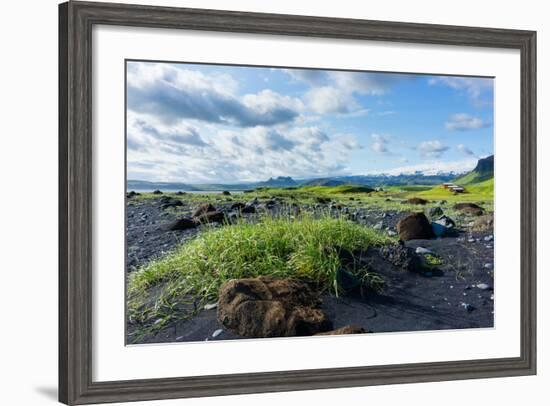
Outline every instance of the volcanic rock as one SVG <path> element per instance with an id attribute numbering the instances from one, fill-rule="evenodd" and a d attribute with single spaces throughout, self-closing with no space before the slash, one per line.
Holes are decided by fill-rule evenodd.
<path id="1" fill-rule="evenodd" d="M 321 303 L 318 294 L 308 285 L 302 282 L 290 279 L 277 279 L 270 277 L 258 277 L 245 279 L 229 280 L 220 288 L 217 315 L 219 322 L 230 331 L 245 337 L 271 337 L 306 336 L 330 330 L 332 326 L 326 315 L 320 308 Z"/>
<path id="2" fill-rule="evenodd" d="M 400 220 L 397 224 L 397 231 L 401 240 L 406 241 L 416 239 L 429 239 L 434 237 L 434 233 L 430 223 L 424 214 L 425 213 L 413 213 Z"/>

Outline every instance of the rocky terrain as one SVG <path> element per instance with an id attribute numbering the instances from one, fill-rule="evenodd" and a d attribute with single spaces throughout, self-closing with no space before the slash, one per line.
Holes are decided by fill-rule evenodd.
<path id="1" fill-rule="evenodd" d="M 343 216 L 352 221 L 401 240 L 400 244 L 387 248 L 363 253 L 360 259 L 384 279 L 384 287 L 379 291 L 350 290 L 349 294 L 338 297 L 325 293 L 316 297 L 310 295 L 308 306 L 282 300 L 266 307 L 265 300 L 257 301 L 263 294 L 257 292 L 253 299 L 238 299 L 248 311 L 244 313 L 280 314 L 281 320 L 292 320 L 295 324 L 281 327 L 280 321 L 274 320 L 275 332 L 260 330 L 266 327 L 254 325 L 254 320 L 239 320 L 240 315 L 230 314 L 220 295 L 220 301 L 206 306 L 191 319 L 178 321 L 140 338 L 141 343 L 155 342 L 196 341 L 276 336 L 309 335 L 345 328 L 344 332 L 380 332 L 493 327 L 493 237 L 492 214 L 481 205 L 471 203 L 451 204 L 444 201 L 394 201 L 380 207 L 358 203 L 351 197 L 345 200 L 320 197 L 307 202 L 286 199 L 276 196 L 252 196 L 248 194 L 217 194 L 205 201 L 196 196 L 181 194 L 159 194 L 146 198 L 130 193 L 127 200 L 127 270 L 129 274 L 151 261 L 168 253 L 180 244 L 213 227 L 229 227 L 237 221 L 257 222 L 267 215 L 295 218 L 306 212 L 315 215 Z M 128 325 L 129 338 L 135 333 L 136 326 L 131 321 Z M 230 291 L 231 298 L 238 297 L 239 292 Z M 262 292 L 270 287 L 264 282 Z M 288 298 L 289 287 L 285 286 Z M 308 291 L 303 287 L 299 291 Z"/>

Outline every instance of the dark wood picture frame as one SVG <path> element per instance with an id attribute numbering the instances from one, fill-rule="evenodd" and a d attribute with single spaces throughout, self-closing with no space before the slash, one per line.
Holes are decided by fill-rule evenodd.
<path id="1" fill-rule="evenodd" d="M 527 375 L 536 374 L 536 32 L 514 30 L 449 26 L 240 12 L 80 2 L 69 2 L 59 5 L 59 401 L 68 404 L 78 404 L 240 394 L 432 381 Z M 450 45 L 519 49 L 521 57 L 521 352 L 518 358 L 508 358 L 309 370 L 123 381 L 92 382 L 92 220 L 92 43 L 92 28 L 95 24 L 267 34 Z"/>

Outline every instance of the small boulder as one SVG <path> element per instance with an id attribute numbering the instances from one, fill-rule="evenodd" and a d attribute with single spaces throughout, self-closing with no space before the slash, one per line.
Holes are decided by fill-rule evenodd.
<path id="1" fill-rule="evenodd" d="M 139 193 L 132 190 L 133 191 L 128 192 L 127 194 L 127 198 L 132 198 L 139 195 Z"/>
<path id="2" fill-rule="evenodd" d="M 236 211 L 241 211 L 245 206 L 245 204 L 241 202 L 234 202 L 230 207 L 231 210 Z"/>
<path id="3" fill-rule="evenodd" d="M 274 337 L 307 336 L 330 330 L 332 326 L 327 317 L 320 307 L 321 302 L 318 294 L 306 283 L 290 279 L 276 279 L 271 277 L 247 278 L 246 279 L 230 280 L 223 284 L 219 292 L 219 296 L 217 316 L 220 323 L 229 330 L 244 337 Z"/>
<path id="4" fill-rule="evenodd" d="M 456 225 L 454 221 L 450 218 L 446 216 L 442 216 L 437 220 L 432 222 L 432 228 L 434 233 L 436 237 L 442 237 L 449 234 L 452 234 Z"/>
<path id="5" fill-rule="evenodd" d="M 398 242 L 400 243 L 385 245 L 379 249 L 379 253 L 381 257 L 395 266 L 403 269 L 411 271 L 415 271 L 420 264 L 420 259 L 415 254 L 415 250 L 412 248 L 406 247 L 402 241 Z"/>
<path id="6" fill-rule="evenodd" d="M 192 229 L 197 227 L 197 223 L 192 219 L 188 218 L 181 218 L 173 221 L 167 224 L 163 227 L 164 229 L 169 231 L 182 230 Z"/>
<path id="7" fill-rule="evenodd" d="M 400 220 L 397 224 L 397 231 L 401 240 L 406 241 L 416 239 L 429 239 L 435 236 L 430 223 L 424 214 L 425 213 L 412 213 Z"/>
<path id="8" fill-rule="evenodd" d="M 359 334 L 368 333 L 368 331 L 361 327 L 354 325 L 349 325 L 337 329 L 325 332 L 315 334 L 316 336 L 329 335 L 333 335 L 354 334 Z"/>
<path id="9" fill-rule="evenodd" d="M 241 209 L 241 213 L 246 214 L 251 214 L 256 213 L 256 209 L 255 206 L 251 205 L 246 205 Z"/>
<path id="10" fill-rule="evenodd" d="M 322 204 L 327 204 L 331 202 L 331 200 L 330 198 L 320 197 L 316 197 L 316 202 Z"/>
<path id="11" fill-rule="evenodd" d="M 432 254 L 433 252 L 429 249 L 420 246 L 416 248 L 416 254 L 420 254 L 423 255 L 428 254 Z"/>
<path id="12" fill-rule="evenodd" d="M 474 222 L 472 226 L 472 230 L 475 231 L 484 231 L 493 229 L 494 221 L 494 215 L 493 213 L 489 213 L 478 217 Z"/>
<path id="13" fill-rule="evenodd" d="M 438 218 L 444 215 L 444 213 L 441 207 L 437 206 L 436 207 L 432 207 L 426 210 L 426 214 L 430 219 Z"/>
<path id="14" fill-rule="evenodd" d="M 476 308 L 472 305 L 468 303 L 462 302 L 461 301 L 461 306 L 469 313 L 475 310 Z"/>
<path id="15" fill-rule="evenodd" d="M 151 193 L 157 195 L 163 194 L 163 192 L 159 190 L 155 190 Z"/>
<path id="16" fill-rule="evenodd" d="M 402 202 L 405 204 L 420 205 L 424 205 L 428 203 L 428 201 L 424 199 L 416 197 L 412 197 L 414 198 L 410 198 Z"/>
<path id="17" fill-rule="evenodd" d="M 482 215 L 484 211 L 483 208 L 474 203 L 458 203 L 453 206 L 453 210 L 457 210 L 467 214 L 478 216 Z"/>
<path id="18" fill-rule="evenodd" d="M 213 212 L 217 211 L 215 207 L 208 203 L 203 203 L 196 208 L 192 214 L 193 217 L 198 217 L 204 214 L 209 212 Z"/>
<path id="19" fill-rule="evenodd" d="M 222 195 L 227 196 L 231 195 L 232 194 L 228 191 L 222 191 Z"/>
<path id="20" fill-rule="evenodd" d="M 385 227 L 384 226 L 383 222 L 380 222 L 376 223 L 373 227 L 374 230 L 381 230 Z"/>
<path id="21" fill-rule="evenodd" d="M 199 223 L 225 222 L 226 218 L 225 213 L 215 210 L 217 211 L 209 211 L 202 214 L 194 218 Z"/>
<path id="22" fill-rule="evenodd" d="M 183 204 L 180 200 L 171 198 L 168 199 L 161 203 L 160 208 L 163 210 L 168 208 L 173 207 L 183 206 Z"/>
<path id="23" fill-rule="evenodd" d="M 259 202 L 258 198 L 256 197 L 252 199 L 246 203 L 246 206 L 254 206 L 258 204 Z"/>

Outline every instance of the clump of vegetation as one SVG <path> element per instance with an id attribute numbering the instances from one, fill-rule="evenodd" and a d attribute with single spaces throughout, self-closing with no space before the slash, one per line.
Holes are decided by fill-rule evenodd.
<path id="1" fill-rule="evenodd" d="M 247 278 L 267 275 L 283 278 L 295 278 L 316 284 L 321 292 L 330 292 L 337 295 L 342 291 L 339 281 L 338 272 L 343 266 L 342 253 L 353 253 L 393 242 L 392 238 L 342 218 L 325 217 L 317 219 L 307 215 L 295 220 L 284 218 L 266 218 L 261 223 L 252 224 L 244 222 L 207 231 L 195 239 L 180 246 L 175 252 L 153 262 L 130 275 L 128 283 L 129 315 L 132 321 L 155 328 L 160 328 L 173 319 L 190 317 L 208 303 L 217 301 L 219 287 L 228 279 Z M 345 262 L 347 270 L 375 288 L 379 287 L 381 280 L 357 261 L 353 260 L 351 265 L 348 257 Z"/>
<path id="2" fill-rule="evenodd" d="M 439 266 L 443 264 L 443 260 L 440 257 L 433 254 L 425 254 L 424 257 L 427 265 L 431 267 L 435 266 Z"/>

